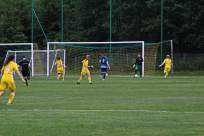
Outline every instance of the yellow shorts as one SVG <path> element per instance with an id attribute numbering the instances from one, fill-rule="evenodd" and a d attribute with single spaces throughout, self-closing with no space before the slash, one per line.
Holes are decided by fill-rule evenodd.
<path id="1" fill-rule="evenodd" d="M 6 91 L 6 89 L 12 90 L 16 90 L 16 87 L 15 82 L 11 81 L 3 81 L 5 80 L 1 81 L 0 88 L 0 90 Z"/>
<path id="2" fill-rule="evenodd" d="M 166 73 L 166 71 L 170 72 L 171 68 L 172 67 L 165 67 L 164 69 L 164 73 Z"/>
<path id="3" fill-rule="evenodd" d="M 59 74 L 63 74 L 64 72 L 64 70 L 62 69 L 58 69 L 57 72 Z"/>
<path id="4" fill-rule="evenodd" d="M 90 72 L 87 68 L 86 70 L 81 72 L 81 75 L 85 75 L 89 73 Z"/>

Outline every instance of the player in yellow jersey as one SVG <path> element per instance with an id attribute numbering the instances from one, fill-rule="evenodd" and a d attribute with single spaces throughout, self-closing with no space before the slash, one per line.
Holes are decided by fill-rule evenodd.
<path id="1" fill-rule="evenodd" d="M 6 89 L 10 89 L 11 91 L 9 99 L 7 105 L 11 105 L 15 95 L 16 91 L 16 87 L 13 76 L 13 70 L 16 71 L 16 72 L 20 78 L 21 78 L 23 82 L 26 82 L 22 76 L 18 69 L 18 65 L 14 62 L 14 58 L 15 58 L 13 54 L 11 54 L 7 59 L 4 64 L 2 68 L 2 71 L 1 71 L 3 74 L 1 81 L 0 88 L 0 96 L 1 96 L 5 93 Z"/>
<path id="2" fill-rule="evenodd" d="M 169 55 L 166 55 L 166 58 L 161 65 L 158 66 L 160 67 L 165 64 L 164 73 L 165 74 L 164 78 L 166 78 L 167 77 L 169 72 L 170 72 L 171 68 L 172 62 Z"/>
<path id="3" fill-rule="evenodd" d="M 64 68 L 66 68 L 66 67 L 62 62 L 61 58 L 59 56 L 58 59 L 55 63 L 55 64 L 57 67 L 57 74 L 58 72 L 57 80 L 59 80 L 61 75 L 62 75 L 62 79 L 64 82 Z"/>
<path id="4" fill-rule="evenodd" d="M 78 81 L 77 80 L 77 84 L 80 84 L 80 82 L 84 77 L 87 73 L 88 77 L 89 84 L 92 84 L 90 74 L 89 68 L 93 68 L 95 66 L 90 66 L 88 65 L 90 57 L 90 55 L 86 55 L 86 57 L 82 62 L 82 68 L 81 75 Z"/>

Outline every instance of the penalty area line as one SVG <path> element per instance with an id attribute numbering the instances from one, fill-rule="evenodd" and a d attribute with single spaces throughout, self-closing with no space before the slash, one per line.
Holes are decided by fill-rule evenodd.
<path id="1" fill-rule="evenodd" d="M 128 113 L 133 112 L 139 112 L 154 113 L 166 113 L 179 114 L 177 113 L 184 114 L 204 114 L 204 112 L 198 111 L 173 111 L 157 110 L 69 110 L 53 109 L 46 109 L 48 110 L 40 109 L 34 109 L 32 110 L 0 110 L 0 112 L 23 112 L 21 111 L 26 112 L 128 112 L 126 113 L 130 112 Z"/>

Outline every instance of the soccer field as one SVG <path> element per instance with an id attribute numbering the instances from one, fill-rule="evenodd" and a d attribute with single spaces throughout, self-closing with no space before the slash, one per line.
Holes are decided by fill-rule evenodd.
<path id="1" fill-rule="evenodd" d="M 0 99 L 0 136 L 204 136 L 204 77 L 169 77 L 165 79 L 161 76 L 155 77 L 135 78 L 128 76 L 108 76 L 105 81 L 99 80 L 99 76 L 92 76 L 92 80 L 93 84 L 89 85 L 86 77 L 82 80 L 81 84 L 75 84 L 80 76 L 70 76 L 66 75 L 64 83 L 60 80 L 56 81 L 56 77 L 32 77 L 29 81 L 29 86 L 27 86 L 16 76 L 17 92 L 12 106 L 6 106 L 10 91 L 7 91 Z"/>

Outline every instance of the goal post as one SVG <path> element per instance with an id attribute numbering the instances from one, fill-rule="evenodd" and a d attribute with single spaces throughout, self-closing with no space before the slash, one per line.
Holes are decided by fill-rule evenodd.
<path id="1" fill-rule="evenodd" d="M 0 49 L 3 45 L 4 47 L 11 46 L 19 46 L 17 47 L 24 46 L 30 46 L 30 56 L 32 61 L 31 62 L 31 66 L 35 65 L 34 64 L 33 61 L 34 59 L 33 58 L 34 54 L 33 56 L 34 53 L 33 48 L 33 43 L 0 43 Z M 8 53 L 8 49 L 7 48 L 5 49 L 0 50 L 3 51 L 3 50 L 7 52 L 7 54 L 3 56 L 10 55 Z M 34 75 L 34 67 L 32 67 L 31 74 L 33 77 Z M 16 59 L 16 54 L 14 54 L 15 56 L 15 62 L 17 58 Z"/>
<path id="2" fill-rule="evenodd" d="M 174 63 L 173 65 L 174 60 L 173 55 L 174 57 L 173 50 L 173 40 L 170 40 L 171 50 L 171 56 L 172 64 L 172 68 L 171 72 L 172 74 L 172 78 L 174 75 Z"/>
<path id="3" fill-rule="evenodd" d="M 67 47 L 72 47 L 76 49 L 77 48 L 97 49 L 101 50 L 106 49 L 107 53 L 106 51 L 107 54 L 110 53 L 109 58 L 110 62 L 112 62 L 113 61 L 112 56 L 112 50 L 116 48 L 120 50 L 121 48 L 121 50 L 125 48 L 132 48 L 138 46 L 140 46 L 141 50 L 138 52 L 141 52 L 142 57 L 144 60 L 142 64 L 142 75 L 144 78 L 144 72 L 145 65 L 144 67 L 145 61 L 145 55 L 144 41 L 124 41 L 120 42 L 47 42 L 47 58 L 49 59 L 50 54 L 49 53 L 50 47 L 53 45 L 57 45 Z M 50 62 L 51 61 L 47 60 L 47 76 L 51 75 L 50 74 Z M 97 53 L 96 59 L 98 59 L 99 55 Z M 80 56 L 80 52 L 75 52 L 78 53 Z M 65 61 L 64 59 L 64 64 L 66 64 Z M 69 51 L 69 49 L 66 50 Z M 107 51 L 108 49 L 109 51 L 109 52 Z M 127 62 L 129 60 L 128 58 Z M 74 59 L 73 57 L 72 59 Z M 136 59 L 136 56 L 135 57 Z"/>
<path id="4" fill-rule="evenodd" d="M 160 49 L 163 48 L 161 49 L 163 50 L 159 51 L 158 56 L 157 65 L 159 65 L 163 62 L 166 57 L 166 55 L 170 55 L 171 61 L 172 61 L 171 74 L 172 78 L 174 75 L 174 53 L 173 44 L 173 40 L 167 40 L 165 41 L 157 43 L 161 46 L 159 47 Z M 164 67 L 160 68 L 157 69 L 162 70 L 163 70 Z"/>
<path id="5" fill-rule="evenodd" d="M 65 64 L 66 62 L 66 58 L 65 60 L 66 54 L 66 50 L 64 49 L 55 49 L 54 51 L 53 49 L 51 53 L 49 49 L 49 58 L 47 55 L 47 62 L 49 63 L 49 67 L 47 67 L 49 71 L 49 75 L 54 75 L 52 74 L 56 75 L 55 74 L 57 75 L 57 69 L 55 65 L 55 63 L 58 57 L 60 57 L 63 63 Z M 65 70 L 64 73 L 65 75 Z M 54 57 L 51 57 L 52 56 Z"/>

